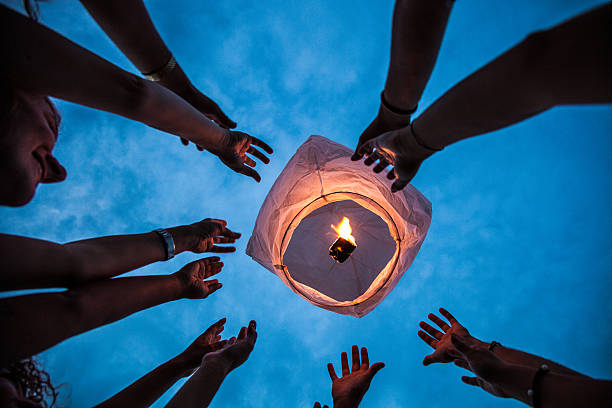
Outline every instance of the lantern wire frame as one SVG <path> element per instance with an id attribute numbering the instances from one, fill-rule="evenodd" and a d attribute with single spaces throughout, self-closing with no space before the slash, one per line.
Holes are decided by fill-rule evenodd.
<path id="1" fill-rule="evenodd" d="M 288 282 L 294 290 L 309 300 L 314 304 L 320 307 L 344 308 L 357 305 L 368 300 L 384 287 L 391 277 L 397 265 L 401 253 L 399 231 L 390 213 L 374 200 L 362 194 L 346 191 L 338 191 L 321 195 L 304 206 L 293 218 L 286 229 L 283 236 L 279 250 L 281 262 L 280 268 Z M 380 217 L 387 224 L 391 237 L 396 241 L 396 249 L 394 254 L 385 267 L 379 273 L 370 286 L 363 294 L 352 301 L 339 301 L 329 297 L 314 288 L 309 288 L 316 291 L 321 294 L 323 298 L 328 298 L 330 301 L 323 302 L 313 298 L 311 293 L 302 290 L 301 286 L 307 286 L 293 279 L 287 267 L 283 261 L 284 253 L 291 239 L 293 232 L 304 218 L 317 209 L 329 204 L 348 199 L 362 206 L 365 210 L 369 210 Z M 367 208 L 359 202 L 364 201 L 372 208 Z M 321 200 L 324 200 L 324 204 L 318 205 Z M 380 278 L 384 272 L 384 277 Z M 375 286 L 375 290 L 370 289 Z"/>

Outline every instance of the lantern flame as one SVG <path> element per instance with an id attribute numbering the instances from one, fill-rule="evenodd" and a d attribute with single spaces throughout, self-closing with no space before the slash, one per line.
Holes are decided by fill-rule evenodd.
<path id="1" fill-rule="evenodd" d="M 350 242 L 356 246 L 355 239 L 352 235 L 352 230 L 349 219 L 344 216 L 341 222 L 337 227 L 331 224 L 331 228 L 338 234 L 338 236 Z"/>

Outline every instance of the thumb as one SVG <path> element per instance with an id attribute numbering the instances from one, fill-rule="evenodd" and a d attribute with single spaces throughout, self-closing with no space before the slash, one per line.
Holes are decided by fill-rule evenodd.
<path id="1" fill-rule="evenodd" d="M 379 371 L 386 366 L 385 365 L 385 364 L 381 362 L 377 362 L 370 366 L 368 370 L 370 379 L 372 379 L 377 373 Z"/>

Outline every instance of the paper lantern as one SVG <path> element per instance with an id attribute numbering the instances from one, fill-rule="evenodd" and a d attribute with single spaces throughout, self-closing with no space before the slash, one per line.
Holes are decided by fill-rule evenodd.
<path id="1" fill-rule="evenodd" d="M 427 233 L 431 220 L 431 203 L 418 191 L 410 185 L 400 192 L 392 194 L 389 181 L 384 173 L 376 174 L 361 161 L 351 162 L 352 149 L 320 136 L 311 136 L 295 153 L 274 183 L 259 212 L 246 252 L 256 261 L 279 277 L 290 289 L 316 306 L 338 313 L 361 317 L 373 310 L 391 291 L 414 260 Z M 334 246 L 338 241 L 344 217 L 349 222 L 355 246 L 342 262 L 334 256 Z M 344 246 L 340 251 L 349 251 Z"/>

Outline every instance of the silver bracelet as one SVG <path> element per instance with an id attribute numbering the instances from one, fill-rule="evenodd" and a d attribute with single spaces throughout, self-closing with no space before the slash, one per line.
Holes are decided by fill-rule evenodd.
<path id="1" fill-rule="evenodd" d="M 171 54 L 171 56 L 167 63 L 161 68 L 152 72 L 148 73 L 141 73 L 147 79 L 154 82 L 158 82 L 160 81 L 177 66 L 177 62 L 175 58 Z"/>
<path id="2" fill-rule="evenodd" d="M 165 261 L 169 260 L 173 258 L 176 250 L 174 241 L 172 236 L 167 230 L 159 228 L 153 231 L 159 235 L 164 245 L 166 253 L 166 257 Z"/>

